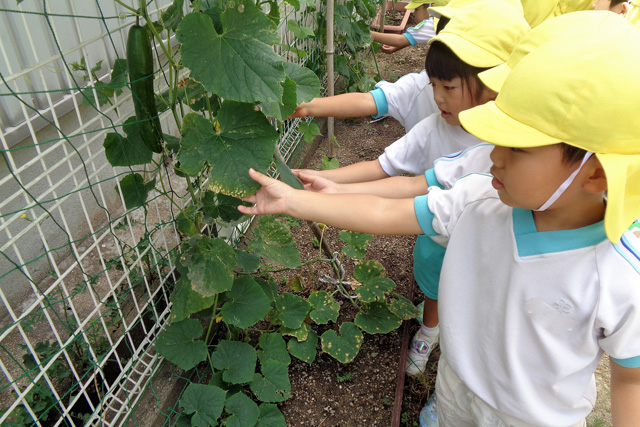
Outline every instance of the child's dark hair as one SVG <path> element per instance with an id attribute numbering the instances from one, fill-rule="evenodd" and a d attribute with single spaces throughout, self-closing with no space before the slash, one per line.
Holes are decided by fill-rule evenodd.
<path id="1" fill-rule="evenodd" d="M 475 87 L 475 93 L 471 93 L 473 101 L 478 99 L 486 87 L 477 76 L 480 72 L 487 70 L 488 68 L 475 67 L 468 64 L 463 61 L 445 44 L 435 39 L 430 45 L 426 56 L 425 65 L 425 69 L 428 76 L 442 80 L 449 81 L 459 77 L 467 88 Z M 475 85 L 470 85 L 473 79 Z"/>
<path id="2" fill-rule="evenodd" d="M 611 0 L 610 3 L 610 9 L 618 5 L 619 4 L 627 2 L 629 0 Z"/>
<path id="3" fill-rule="evenodd" d="M 563 159 L 562 157 L 562 162 L 569 165 L 580 161 L 583 159 L 587 151 L 583 149 L 564 143 L 560 143 L 560 147 L 562 150 Z"/>
<path id="4" fill-rule="evenodd" d="M 448 23 L 450 20 L 450 18 L 443 16 L 441 16 L 438 20 L 437 27 L 436 25 L 435 33 L 438 34 L 440 33 Z"/>

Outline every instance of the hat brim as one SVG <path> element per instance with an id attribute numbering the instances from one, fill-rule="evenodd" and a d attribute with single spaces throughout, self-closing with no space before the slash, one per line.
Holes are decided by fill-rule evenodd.
<path id="1" fill-rule="evenodd" d="M 474 67 L 485 68 L 494 67 L 505 62 L 505 59 L 499 57 L 491 53 L 457 34 L 453 34 L 448 32 L 443 32 L 429 40 L 429 44 L 435 41 L 439 41 L 447 45 L 452 50 L 454 54 L 460 58 L 464 58 L 464 62 Z"/>
<path id="2" fill-rule="evenodd" d="M 550 145 L 562 142 L 558 139 L 545 134 L 530 126 L 512 118 L 505 113 L 497 106 L 495 101 L 490 101 L 486 103 L 460 112 L 459 117 L 461 124 L 465 130 L 482 140 L 496 145 L 521 148 Z"/>
<path id="3" fill-rule="evenodd" d="M 415 1 L 411 2 L 404 6 L 405 10 L 411 10 L 415 9 L 420 6 L 428 4 L 429 3 L 425 0 L 426 1 Z"/>
<path id="4" fill-rule="evenodd" d="M 478 76 L 483 83 L 490 89 L 496 92 L 500 92 L 505 81 L 511 71 L 511 69 L 507 63 L 504 63 L 497 66 L 479 73 Z"/>
<path id="5" fill-rule="evenodd" d="M 428 8 L 429 17 L 430 16 L 437 18 L 445 17 L 450 18 L 456 14 L 460 9 L 460 8 L 448 6 L 437 6 Z"/>
<path id="6" fill-rule="evenodd" d="M 607 181 L 607 205 L 605 215 L 605 231 L 608 239 L 614 243 L 618 243 L 622 235 L 635 220 L 640 217 L 640 162 L 640 154 L 628 155 L 595 153 L 604 169 Z"/>

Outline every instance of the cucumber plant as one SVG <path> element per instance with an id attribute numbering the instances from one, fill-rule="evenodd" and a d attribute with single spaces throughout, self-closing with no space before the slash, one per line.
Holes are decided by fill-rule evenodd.
<path id="1" fill-rule="evenodd" d="M 118 182 L 127 211 L 143 206 L 152 190 L 170 198 L 175 196 L 155 187 L 164 180 L 147 179 L 131 167 L 155 163 L 161 175 L 166 158 L 174 156 L 176 174 L 187 181 L 189 202 L 176 216 L 175 225 L 184 238 L 173 262 L 180 277 L 172 287 L 170 324 L 157 340 L 156 349 L 162 356 L 184 370 L 205 369 L 211 374 L 208 384 L 189 384 L 180 398 L 181 421 L 193 426 L 228 425 L 287 425 L 276 404 L 289 398 L 291 390 L 288 373 L 291 357 L 313 364 L 319 349 L 345 364 L 355 359 L 366 334 L 389 333 L 417 313 L 411 302 L 394 292 L 395 284 L 385 276 L 383 267 L 375 260 L 360 261 L 355 269 L 356 291 L 346 292 L 343 276 L 332 280 L 336 291 L 316 290 L 307 295 L 297 292 L 280 292 L 274 273 L 297 268 L 303 264 L 289 227 L 279 218 L 264 215 L 257 220 L 244 250 L 234 249 L 216 235 L 217 227 L 234 225 L 246 220 L 237 209 L 243 198 L 257 191 L 259 186 L 246 173 L 250 167 L 265 173 L 275 164 L 285 182 L 299 185 L 280 156 L 276 145 L 283 120 L 293 112 L 298 104 L 319 95 L 319 64 L 307 60 L 306 66 L 286 61 L 273 50 L 282 42 L 277 30 L 281 18 L 278 1 L 226 0 L 193 0 L 190 13 L 184 14 L 184 0 L 175 0 L 158 21 L 151 21 L 142 0 L 138 10 L 131 10 L 139 22 L 129 29 L 127 63 L 136 116 L 126 119 L 121 133 L 109 133 L 103 142 L 107 158 L 113 166 L 126 166 L 132 171 Z M 375 11 L 373 4 L 364 0 L 346 1 L 338 9 L 339 39 L 350 53 L 370 46 L 367 21 Z M 339 237 L 346 245 L 342 256 L 362 259 L 371 236 L 345 231 Z M 170 111 L 181 135 L 177 138 L 162 133 L 157 112 Z M 335 325 L 341 308 L 336 298 L 346 298 L 358 311 L 353 321 Z M 162 69 L 154 73 L 149 55 L 152 40 L 163 56 Z M 164 93 L 154 93 L 153 75 L 161 73 L 170 86 Z M 300 37 L 314 37 L 313 31 L 290 21 L 286 26 Z M 286 2 L 297 10 L 316 11 L 313 3 Z M 287 56 L 305 57 L 305 51 L 291 47 Z M 177 48 L 167 42 L 173 34 L 179 43 Z M 285 281 L 297 290 L 295 278 Z M 305 263 L 328 261 L 320 257 Z"/>

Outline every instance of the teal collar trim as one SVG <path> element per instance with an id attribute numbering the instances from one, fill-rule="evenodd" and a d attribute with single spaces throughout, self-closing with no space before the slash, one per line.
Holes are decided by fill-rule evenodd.
<path id="1" fill-rule="evenodd" d="M 513 208 L 513 225 L 517 248 L 519 256 L 523 257 L 551 253 L 563 252 L 596 245 L 606 239 L 603 221 L 578 229 L 541 232 L 537 231 L 534 223 L 532 211 L 519 208 Z"/>

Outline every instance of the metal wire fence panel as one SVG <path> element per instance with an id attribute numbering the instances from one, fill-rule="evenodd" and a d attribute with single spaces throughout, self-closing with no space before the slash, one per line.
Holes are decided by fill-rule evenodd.
<path id="1" fill-rule="evenodd" d="M 154 167 L 111 167 L 102 146 L 106 133 L 121 132 L 124 120 L 132 114 L 131 92 L 125 87 L 103 96 L 114 76 L 114 64 L 125 56 L 126 34 L 135 20 L 125 14 L 138 5 L 138 1 L 90 0 L 21 1 L 0 0 L 0 240 L 0 413 L 0 425 L 146 425 L 135 413 L 144 397 L 157 406 L 156 411 L 170 423 L 172 412 L 161 409 L 152 379 L 164 363 L 154 349 L 155 339 L 167 324 L 171 305 L 169 297 L 176 275 L 174 262 L 181 236 L 174 225 L 178 209 L 190 203 L 185 180 L 176 176 L 168 160 L 160 159 Z M 322 53 L 315 41 L 297 41 L 285 25 L 280 27 L 282 43 L 277 52 L 288 60 L 320 65 Z M 134 171 L 156 183 L 145 204 L 136 210 L 124 210 L 119 180 Z M 301 139 L 296 122 L 286 123 L 278 146 L 287 162 L 295 161 Z M 314 15 L 280 3 L 282 22 L 292 19 L 313 27 Z M 156 19 L 173 4 L 172 0 L 147 1 L 149 15 Z M 177 137 L 177 127 L 168 112 L 160 116 L 163 130 Z M 240 226 L 223 232 L 235 244 L 244 228 Z M 159 93 L 166 87 L 166 76 L 159 74 L 156 79 Z M 162 70 L 165 57 L 156 49 L 156 69 Z M 302 60 L 291 48 L 308 52 Z M 172 373 L 172 379 L 179 381 L 181 373 Z"/>

